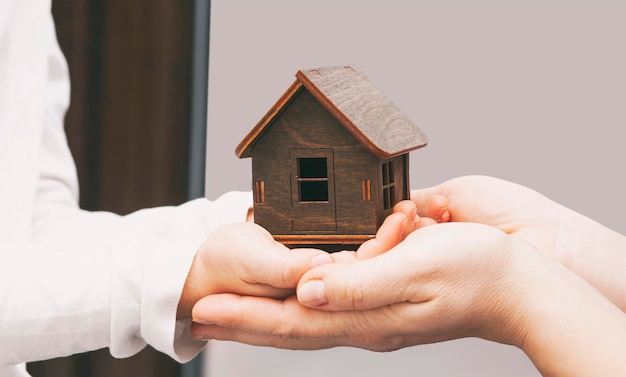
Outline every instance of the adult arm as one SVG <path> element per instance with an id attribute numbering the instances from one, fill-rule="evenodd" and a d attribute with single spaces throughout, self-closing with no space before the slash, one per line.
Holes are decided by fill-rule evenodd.
<path id="1" fill-rule="evenodd" d="M 587 217 L 561 205 L 526 187 L 496 178 L 481 176 L 467 176 L 453 179 L 433 187 L 412 191 L 412 198 L 418 207 L 418 213 L 422 215 L 431 214 L 441 210 L 444 205 L 450 216 L 443 221 L 468 222 L 481 223 L 495 227 L 516 238 L 529 242 L 545 255 L 573 271 L 586 280 L 626 313 L 626 237 Z M 447 198 L 447 203 L 433 203 L 433 198 Z"/>

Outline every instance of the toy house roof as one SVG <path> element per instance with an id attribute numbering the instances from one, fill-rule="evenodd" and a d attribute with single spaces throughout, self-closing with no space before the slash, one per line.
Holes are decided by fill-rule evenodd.
<path id="1" fill-rule="evenodd" d="M 427 136 L 396 106 L 355 66 L 339 66 L 302 70 L 296 72 L 296 80 L 275 104 L 240 143 L 236 149 L 236 155 L 241 158 L 250 157 L 252 148 L 258 139 L 298 92 L 305 88 L 358 140 L 375 155 L 381 158 L 390 158 L 427 145 Z"/>

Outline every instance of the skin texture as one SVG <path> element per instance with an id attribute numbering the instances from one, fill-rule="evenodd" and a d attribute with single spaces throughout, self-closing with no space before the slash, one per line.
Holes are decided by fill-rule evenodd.
<path id="1" fill-rule="evenodd" d="M 412 192 L 411 198 L 418 208 L 418 215 L 427 216 L 433 212 L 447 210 L 450 216 L 449 221 L 481 223 L 494 227 L 518 239 L 528 242 L 545 255 L 560 264 L 570 269 L 586 280 L 625 312 L 626 309 L 626 238 L 606 227 L 547 198 L 537 192 L 525 187 L 499 179 L 482 176 L 468 176 L 454 179 L 433 187 Z M 433 197 L 440 198 L 438 202 L 441 208 L 432 207 Z M 447 199 L 447 205 L 441 198 Z"/>
<path id="2" fill-rule="evenodd" d="M 507 243 L 505 234 L 494 229 L 474 224 L 446 224 L 425 228 L 410 234 L 402 244 L 385 253 L 369 259 L 349 261 L 345 256 L 335 263 L 309 271 L 302 277 L 298 293 L 303 303 L 321 310 L 311 310 L 292 297 L 285 301 L 229 295 L 208 297 L 200 301 L 194 309 L 194 320 L 210 319 L 211 323 L 243 328 L 241 341 L 261 344 L 267 340 L 265 333 L 274 337 L 272 346 L 283 348 L 325 348 L 329 346 L 346 345 L 381 351 L 388 351 L 412 345 L 478 335 L 479 329 L 472 323 L 487 322 L 499 313 L 482 309 L 485 300 L 490 300 L 495 291 L 483 295 L 485 285 L 497 280 L 507 287 L 512 253 L 496 251 Z M 308 299 L 307 286 L 325 284 L 324 300 Z M 415 254 L 412 245 L 421 243 L 424 252 Z M 485 250 L 481 253 L 466 252 L 480 246 Z M 254 314 L 246 320 L 244 312 L 259 313 L 259 318 Z M 240 312 L 230 312 L 232 303 Z M 491 257 L 488 264 L 482 260 L 487 256 Z M 523 259 L 523 253 L 515 256 Z M 257 332 L 264 334 L 257 338 Z"/>
<path id="3" fill-rule="evenodd" d="M 317 265 L 332 262 L 332 258 L 322 250 L 302 249 L 296 253 L 279 243 L 263 228 L 253 223 L 248 222 L 227 225 L 214 231 L 200 247 L 195 257 L 186 280 L 176 314 L 178 319 L 191 317 L 192 306 L 200 299 L 208 295 L 223 293 L 233 293 L 243 295 L 283 298 L 293 295 L 298 281 L 304 272 Z"/>
<path id="4" fill-rule="evenodd" d="M 526 352 L 544 376 L 578 376 L 621 375 L 626 369 L 620 353 L 626 345 L 626 321 L 621 311 L 576 274 L 544 256 L 531 245 L 485 225 L 469 223 L 451 223 L 436 225 L 416 230 L 394 248 L 369 259 L 337 262 L 318 266 L 304 274 L 298 286 L 298 301 L 294 296 L 283 300 L 227 294 L 205 297 L 194 307 L 194 320 L 211 324 L 193 326 L 192 334 L 198 338 L 227 339 L 251 344 L 294 349 L 317 349 L 338 346 L 352 346 L 378 351 L 390 351 L 408 346 L 473 336 L 517 346 Z"/>
<path id="5" fill-rule="evenodd" d="M 221 339 L 282 348 L 307 349 L 352 346 L 378 351 L 388 351 L 413 345 L 473 336 L 517 346 L 527 354 L 544 376 L 577 376 L 626 375 L 626 365 L 621 354 L 626 347 L 626 317 L 623 311 L 624 240 L 622 236 L 524 187 L 487 177 L 463 177 L 432 188 L 412 192 L 412 202 L 399 204 L 387 227 L 376 239 L 355 253 L 342 252 L 333 257 L 334 263 L 319 265 L 304 273 L 298 283 L 297 297 L 277 299 L 228 293 L 205 297 L 194 306 L 192 335 L 199 339 Z"/>
<path id="6" fill-rule="evenodd" d="M 370 257 L 395 245 L 422 223 L 429 220 L 420 219 L 416 214 L 416 208 L 409 201 L 395 208 L 397 212 L 388 217 L 380 228 L 375 238 L 361 245 L 362 253 L 345 252 L 329 254 L 321 250 L 303 249 L 292 250 L 275 241 L 269 232 L 252 222 L 239 223 L 227 225 L 214 231 L 200 247 L 195 257 L 186 280 L 176 314 L 178 319 L 191 317 L 192 308 L 197 301 L 206 296 L 225 293 L 274 298 L 285 298 L 294 295 L 296 286 L 303 273 L 315 266 L 340 260 L 346 262 Z M 253 218 L 251 212 L 247 218 Z"/>

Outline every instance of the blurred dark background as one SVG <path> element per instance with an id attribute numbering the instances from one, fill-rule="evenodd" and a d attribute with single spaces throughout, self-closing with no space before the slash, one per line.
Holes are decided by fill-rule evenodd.
<path id="1" fill-rule="evenodd" d="M 206 96 L 210 0 L 53 0 L 52 7 L 59 42 L 69 64 L 72 84 L 71 106 L 65 120 L 68 139 L 77 165 L 81 192 L 80 199 L 81 207 L 90 210 L 104 210 L 124 214 L 146 207 L 178 204 L 204 194 L 204 156 L 206 124 Z M 34 377 L 59 376 L 189 376 L 197 374 L 189 365 L 183 366 L 148 347 L 135 356 L 125 359 L 114 359 L 106 349 L 73 356 L 28 364 L 28 370 Z"/>

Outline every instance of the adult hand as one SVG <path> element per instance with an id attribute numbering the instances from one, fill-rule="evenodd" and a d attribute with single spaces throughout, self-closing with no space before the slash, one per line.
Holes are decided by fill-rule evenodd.
<path id="1" fill-rule="evenodd" d="M 510 324 L 522 319 L 524 311 L 520 304 L 525 293 L 523 287 L 528 281 L 526 274 L 533 267 L 528 267 L 529 246 L 522 242 L 514 240 L 496 229 L 476 224 L 440 224 L 415 231 L 390 251 L 371 258 L 355 261 L 341 261 L 312 269 L 302 277 L 298 291 L 299 302 L 294 296 L 284 300 L 227 294 L 205 297 L 196 307 L 203 315 L 193 319 L 210 325 L 192 327 L 192 335 L 198 338 L 228 339 L 246 343 L 284 348 L 315 349 L 339 346 L 352 346 L 381 351 L 387 351 L 413 345 L 471 336 L 477 336 L 508 343 L 520 342 L 521 335 Z"/>
<path id="2" fill-rule="evenodd" d="M 330 255 L 322 250 L 308 249 L 299 249 L 294 251 L 275 241 L 269 232 L 254 223 L 247 222 L 227 225 L 214 231 L 200 247 L 195 257 L 184 286 L 177 313 L 177 319 L 191 317 L 192 307 L 198 300 L 208 295 L 223 293 L 280 298 L 284 298 L 294 294 L 296 286 L 303 273 L 315 266 L 333 261 Z"/>
<path id="3" fill-rule="evenodd" d="M 621 375 L 626 373 L 626 366 L 620 354 L 626 345 L 626 316 L 577 275 L 542 255 L 530 245 L 485 225 L 468 223 L 449 223 L 418 229 L 391 250 L 368 259 L 321 265 L 304 274 L 298 286 L 298 301 L 294 296 L 283 300 L 227 294 L 210 296 L 202 300 L 204 325 L 194 324 L 191 330 L 194 337 L 204 339 L 232 340 L 250 344 L 292 349 L 319 349 L 340 346 L 352 346 L 378 351 L 388 351 L 414 345 L 474 336 L 514 345 L 526 352 L 544 376 L 576 376 Z"/>
<path id="4" fill-rule="evenodd" d="M 371 257 L 387 250 L 396 245 L 417 227 L 430 221 L 416 217 L 416 206 L 411 201 L 403 201 L 394 208 L 394 213 L 387 217 L 374 238 L 364 243 L 360 249 L 361 253 L 346 251 L 330 254 L 321 250 L 301 248 L 291 250 L 275 241 L 269 232 L 254 223 L 244 223 L 227 225 L 213 232 L 200 248 L 195 258 L 185 284 L 178 309 L 178 318 L 190 317 L 194 305 L 204 297 L 221 293 L 278 298 L 283 298 L 293 295 L 298 282 L 303 273 L 315 266 L 336 261 L 350 262 Z M 212 308 L 201 303 L 194 310 L 196 320 L 202 320 L 204 313 Z"/>
<path id="5" fill-rule="evenodd" d="M 434 217 L 434 214 L 448 210 L 450 221 L 481 223 L 495 227 L 512 236 L 530 243 L 547 256 L 574 271 L 594 286 L 624 311 L 626 310 L 626 239 L 621 235 L 576 212 L 565 207 L 526 187 L 495 178 L 480 176 L 468 176 L 450 180 L 434 187 L 412 191 L 411 198 L 418 208 L 417 214 Z M 440 199 L 444 196 L 448 201 Z"/>

